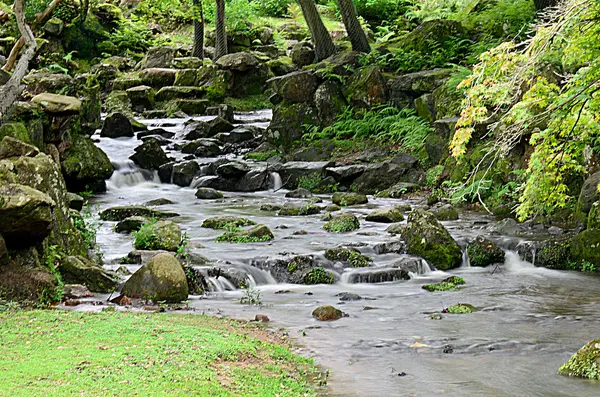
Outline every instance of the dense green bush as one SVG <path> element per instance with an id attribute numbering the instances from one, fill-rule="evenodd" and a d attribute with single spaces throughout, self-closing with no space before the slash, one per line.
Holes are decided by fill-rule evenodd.
<path id="1" fill-rule="evenodd" d="M 366 20 L 372 23 L 374 22 L 391 21 L 404 14 L 412 3 L 410 0 L 354 0 L 358 15 L 362 17 Z"/>
<path id="2" fill-rule="evenodd" d="M 264 0 L 256 1 L 253 2 L 257 4 L 257 8 L 261 15 L 269 17 L 282 17 L 287 15 L 289 6 L 293 0 Z"/>
<path id="3" fill-rule="evenodd" d="M 135 15 L 147 22 L 157 23 L 167 28 L 175 28 L 182 25 L 192 23 L 193 19 L 192 3 L 191 0 L 143 0 L 138 5 L 135 11 Z"/>

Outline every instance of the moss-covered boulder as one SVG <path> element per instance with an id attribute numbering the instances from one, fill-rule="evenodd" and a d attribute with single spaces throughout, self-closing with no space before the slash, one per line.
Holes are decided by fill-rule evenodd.
<path id="1" fill-rule="evenodd" d="M 422 288 L 430 292 L 447 291 L 452 291 L 457 289 L 457 286 L 465 284 L 465 280 L 461 277 L 456 276 L 452 276 L 445 279 L 440 282 L 433 284 L 427 284 L 422 286 Z"/>
<path id="2" fill-rule="evenodd" d="M 80 100 L 73 97 L 48 93 L 41 93 L 32 98 L 32 102 L 37 104 L 48 114 L 61 116 L 79 114 L 82 104 Z"/>
<path id="3" fill-rule="evenodd" d="M 402 213 L 396 206 L 391 208 L 383 209 L 376 210 L 367 215 L 366 220 L 370 222 L 387 223 L 394 223 L 401 222 L 405 219 Z"/>
<path id="4" fill-rule="evenodd" d="M 457 314 L 469 314 L 474 312 L 478 310 L 477 309 L 476 307 L 470 304 L 460 303 L 457 304 L 449 307 L 443 310 L 444 313 Z"/>
<path id="5" fill-rule="evenodd" d="M 372 263 L 372 259 L 369 257 L 360 253 L 360 251 L 353 249 L 340 247 L 338 248 L 327 249 L 325 252 L 325 258 L 326 258 L 332 261 L 338 261 L 344 263 L 346 263 L 352 267 L 360 268 L 361 267 L 369 267 Z"/>
<path id="6" fill-rule="evenodd" d="M 600 201 L 595 201 L 592 205 L 589 213 L 587 219 L 587 228 L 590 229 L 600 229 Z"/>
<path id="7" fill-rule="evenodd" d="M 114 138 L 125 137 L 133 137 L 134 133 L 131 121 L 127 116 L 121 113 L 116 112 L 109 115 L 104 121 L 102 129 L 100 135 L 102 137 Z"/>
<path id="8" fill-rule="evenodd" d="M 559 374 L 576 377 L 600 380 L 600 339 L 596 339 L 588 343 L 579 350 L 564 364 L 558 369 Z"/>
<path id="9" fill-rule="evenodd" d="M 317 109 L 310 103 L 295 103 L 283 100 L 274 107 L 272 120 L 267 131 L 267 137 L 270 143 L 278 146 L 280 145 L 285 149 L 291 148 L 294 143 L 300 140 L 305 132 L 303 125 L 319 125 L 320 121 Z"/>
<path id="10" fill-rule="evenodd" d="M 39 153 L 39 149 L 34 146 L 9 136 L 5 136 L 0 143 L 0 160 L 9 158 L 14 157 L 34 157 Z"/>
<path id="11" fill-rule="evenodd" d="M 322 126 L 328 126 L 334 123 L 340 115 L 344 112 L 348 105 L 343 93 L 342 87 L 338 83 L 330 81 L 326 81 L 317 88 L 314 95 L 314 100 L 318 115 L 322 123 Z"/>
<path id="12" fill-rule="evenodd" d="M 341 214 L 333 216 L 331 218 L 322 228 L 329 232 L 340 233 L 350 232 L 360 229 L 360 223 L 357 217 L 350 213 L 341 213 Z"/>
<path id="13" fill-rule="evenodd" d="M 214 189 L 210 188 L 200 188 L 196 191 L 195 195 L 198 199 L 207 200 L 223 199 L 223 194 L 220 192 Z"/>
<path id="14" fill-rule="evenodd" d="M 332 197 L 332 201 L 333 203 L 343 207 L 346 206 L 352 206 L 357 205 L 364 204 L 368 203 L 368 199 L 366 195 L 358 193 L 351 193 L 335 192 Z"/>
<path id="15" fill-rule="evenodd" d="M 170 67 L 175 57 L 177 50 L 175 47 L 167 46 L 156 46 L 150 48 L 142 61 L 141 69 L 158 68 L 166 68 Z"/>
<path id="16" fill-rule="evenodd" d="M 258 65 L 258 61 L 256 57 L 252 54 L 248 52 L 239 52 L 226 55 L 220 58 L 216 63 L 219 68 L 239 72 L 244 72 L 254 68 Z"/>
<path id="17" fill-rule="evenodd" d="M 321 208 L 313 203 L 309 202 L 310 203 L 301 204 L 289 203 L 285 203 L 283 207 L 279 209 L 277 214 L 280 216 L 302 216 L 318 214 L 321 210 Z"/>
<path id="18" fill-rule="evenodd" d="M 174 222 L 167 220 L 161 221 L 153 221 L 143 224 L 138 231 L 134 232 L 135 239 L 134 242 L 134 248 L 141 250 L 162 250 L 175 252 L 181 244 L 182 238 L 182 232 L 180 227 Z"/>
<path id="19" fill-rule="evenodd" d="M 178 216 L 178 214 L 164 211 L 160 211 L 143 206 L 119 206 L 106 209 L 99 214 L 101 220 L 107 221 L 120 221 L 133 216 L 137 216 L 149 218 L 168 218 Z"/>
<path id="20" fill-rule="evenodd" d="M 123 233 L 128 234 L 139 230 L 144 224 L 148 222 L 147 218 L 139 216 L 133 216 L 125 219 L 119 222 L 115 227 L 115 231 L 118 233 Z"/>
<path id="21" fill-rule="evenodd" d="M 432 43 L 438 43 L 442 45 L 452 38 L 461 37 L 465 37 L 466 33 L 464 28 L 460 22 L 452 20 L 440 19 L 425 22 L 399 41 L 398 46 L 405 50 L 414 50 L 426 53 L 431 51 Z"/>
<path id="22" fill-rule="evenodd" d="M 573 260 L 580 263 L 585 261 L 590 262 L 597 266 L 600 266 L 600 230 L 596 229 L 588 229 L 578 234 L 571 239 L 569 243 L 571 254 Z"/>
<path id="23" fill-rule="evenodd" d="M 142 84 L 150 86 L 154 88 L 159 88 L 167 86 L 171 86 L 174 84 L 177 72 L 178 71 L 174 69 L 164 68 L 149 68 L 141 71 L 139 75 Z"/>
<path id="24" fill-rule="evenodd" d="M 467 249 L 470 265 L 477 267 L 483 267 L 504 262 L 505 253 L 497 244 L 482 236 L 478 236 L 470 243 Z"/>
<path id="25" fill-rule="evenodd" d="M 205 95 L 205 89 L 200 87 L 188 86 L 174 86 L 168 87 L 162 87 L 156 94 L 156 101 L 163 102 L 169 101 L 177 99 L 202 99 Z"/>
<path id="26" fill-rule="evenodd" d="M 369 109 L 375 106 L 385 104 L 388 100 L 388 94 L 387 81 L 383 75 L 381 69 L 377 66 L 368 66 L 354 73 L 348 82 L 346 93 L 346 97 L 349 103 L 356 108 Z"/>
<path id="27" fill-rule="evenodd" d="M 134 154 L 130 156 L 130 159 L 141 168 L 148 169 L 158 170 L 161 166 L 170 162 L 169 159 L 160 145 L 159 141 L 155 139 L 148 139 L 139 146 L 134 149 Z"/>
<path id="28" fill-rule="evenodd" d="M 78 135 L 73 135 L 71 141 L 71 145 L 61 156 L 61 166 L 63 175 L 68 188 L 73 191 L 84 191 L 90 189 L 97 192 L 106 191 L 105 180 L 109 179 L 113 173 L 113 167 L 111 162 L 106 154 L 101 149 L 96 146 L 90 138 Z"/>
<path id="29" fill-rule="evenodd" d="M 226 232 L 217 238 L 217 242 L 242 243 L 252 243 L 269 241 L 274 239 L 274 236 L 271 230 L 265 225 L 256 225 L 247 230 L 242 230 L 230 224 L 225 227 Z"/>
<path id="30" fill-rule="evenodd" d="M 571 249 L 568 241 L 560 240 L 545 240 L 535 247 L 535 258 L 531 257 L 526 259 L 534 263 L 535 266 L 559 270 L 568 270 L 572 262 L 574 261 L 571 255 Z"/>
<path id="31" fill-rule="evenodd" d="M 240 227 L 247 226 L 256 225 L 256 223 L 246 218 L 239 217 L 233 216 L 215 216 L 217 217 L 212 217 L 205 220 L 202 225 L 203 228 L 218 229 L 224 229 L 228 225 L 232 225 L 236 227 Z"/>
<path id="32" fill-rule="evenodd" d="M 435 215 L 438 220 L 442 221 L 446 221 L 457 220 L 459 217 L 458 210 L 457 212 L 456 208 L 449 204 L 446 204 L 432 209 L 432 211 Z"/>
<path id="33" fill-rule="evenodd" d="M 87 286 L 91 292 L 113 292 L 119 285 L 118 277 L 114 273 L 107 271 L 100 266 L 92 262 L 84 256 L 68 256 L 60 261 L 58 269 L 64 282 L 70 284 L 81 284 Z"/>
<path id="34" fill-rule="evenodd" d="M 332 306 L 327 305 L 325 306 L 321 306 L 315 309 L 312 313 L 313 317 L 320 321 L 332 321 L 337 320 L 345 316 L 342 311 Z"/>
<path id="35" fill-rule="evenodd" d="M 460 247 L 445 228 L 440 224 L 433 213 L 419 209 L 416 209 L 409 214 L 406 228 L 403 236 L 406 240 L 408 253 L 414 255 L 419 256 L 423 258 L 440 270 L 449 270 L 460 266 L 462 262 L 462 252 Z"/>
<path id="36" fill-rule="evenodd" d="M 8 136 L 29 144 L 35 144 L 30 137 L 26 127 L 24 123 L 18 122 L 8 122 L 0 125 L 0 140 Z"/>
<path id="37" fill-rule="evenodd" d="M 53 227 L 54 217 L 53 211 L 56 205 L 53 199 L 48 195 L 28 186 L 17 184 L 2 184 L 0 187 L 0 233 L 4 238 L 9 247 L 17 247 L 34 245 L 44 240 L 51 232 Z"/>
<path id="38" fill-rule="evenodd" d="M 312 100 L 318 85 L 318 81 L 316 76 L 313 72 L 307 71 L 298 71 L 279 77 L 274 78 L 269 81 L 275 92 L 283 99 L 295 103 L 304 103 L 311 102 Z"/>
<path id="39" fill-rule="evenodd" d="M 136 271 L 125 284 L 121 292 L 124 295 L 133 298 L 150 299 L 155 302 L 177 303 L 187 299 L 188 295 L 188 286 L 185 273 L 180 263 L 173 255 L 166 253 L 160 253 L 155 256 L 146 264 Z"/>

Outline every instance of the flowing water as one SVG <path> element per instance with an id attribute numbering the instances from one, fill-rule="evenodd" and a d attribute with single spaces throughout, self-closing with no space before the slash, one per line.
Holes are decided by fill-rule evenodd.
<path id="1" fill-rule="evenodd" d="M 362 219 L 360 231 L 344 234 L 325 233 L 319 215 L 300 217 L 281 217 L 259 210 L 261 204 L 284 204 L 287 200 L 278 173 L 271 174 L 274 190 L 254 193 L 225 193 L 225 199 L 216 201 L 196 200 L 195 189 L 160 183 L 156 174 L 138 169 L 127 159 L 141 142 L 134 138 L 108 139 L 98 137 L 99 145 L 115 164 L 116 171 L 107 184 L 109 190 L 95 200 L 100 210 L 117 205 L 141 204 L 155 198 L 167 198 L 176 203 L 158 208 L 181 214 L 175 220 L 189 236 L 193 251 L 209 258 L 214 265 L 242 272 L 261 293 L 262 307 L 239 304 L 242 293 L 223 277 L 209 279 L 212 291 L 203 297 L 192 296 L 190 305 L 198 312 L 248 319 L 259 313 L 268 315 L 274 327 L 284 327 L 302 347 L 302 352 L 313 357 L 330 372 L 329 393 L 337 396 L 600 396 L 600 383 L 556 375 L 557 368 L 585 343 L 600 336 L 600 278 L 594 275 L 541 269 L 521 260 L 513 250 L 523 240 L 510 236 L 490 235 L 488 226 L 496 222 L 483 214 L 463 213 L 460 220 L 443 223 L 460 243 L 480 233 L 492 238 L 507 250 L 505 265 L 483 269 L 470 267 L 466 253 L 461 268 L 451 272 L 436 271 L 422 260 L 411 280 L 377 283 L 377 277 L 361 274 L 367 270 L 336 268 L 339 275 L 337 284 L 312 286 L 278 284 L 270 274 L 252 266 L 257 259 L 291 253 L 322 255 L 326 248 L 351 244 L 373 258 L 375 267 L 386 269 L 405 256 L 397 253 L 380 254 L 379 244 L 395 240 L 385 231 L 386 225 L 364 221 L 364 215 L 376 208 L 400 204 L 419 206 L 420 202 L 370 198 L 369 204 L 349 209 Z M 204 219 L 216 215 L 240 215 L 269 226 L 277 238 L 271 243 L 231 244 L 214 242 L 220 232 L 200 227 Z M 110 268 L 117 269 L 116 261 L 132 250 L 131 238 L 112 231 L 114 222 L 105 222 L 100 229 L 98 241 Z M 454 273 L 465 278 L 467 285 L 455 292 L 429 293 L 420 288 L 423 284 L 440 280 Z M 318 322 L 310 316 L 314 307 L 332 303 L 350 316 L 331 323 Z M 469 315 L 444 314 L 442 320 L 430 320 L 430 315 L 458 302 L 472 304 L 482 310 Z M 270 111 L 237 115 L 237 121 L 267 127 Z M 151 128 L 158 126 L 180 134 L 184 120 L 143 120 Z M 363 300 L 342 302 L 335 295 L 342 292 L 358 293 Z M 178 158 L 182 155 L 171 150 L 168 155 Z M 77 310 L 90 310 L 84 305 Z M 309 234 L 298 235 L 301 230 Z"/>

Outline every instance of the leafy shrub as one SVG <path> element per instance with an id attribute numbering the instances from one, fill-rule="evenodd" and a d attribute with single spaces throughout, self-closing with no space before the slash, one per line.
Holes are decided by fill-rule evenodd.
<path id="1" fill-rule="evenodd" d="M 406 0 L 354 0 L 354 1 L 358 15 L 370 22 L 392 21 L 406 12 L 412 1 Z"/>
<path id="2" fill-rule="evenodd" d="M 287 15 L 288 9 L 293 0 L 261 0 L 254 3 L 257 3 L 257 8 L 261 15 L 269 17 L 282 17 Z"/>
<path id="3" fill-rule="evenodd" d="M 175 28 L 182 25 L 191 23 L 193 19 L 192 3 L 191 0 L 144 0 L 139 3 L 134 14 L 146 22 L 151 22 L 160 24 L 167 28 Z"/>
<path id="4" fill-rule="evenodd" d="M 304 279 L 304 283 L 308 285 L 323 284 L 333 284 L 334 280 L 333 274 L 328 272 L 324 269 L 320 267 L 315 267 L 306 274 Z"/>

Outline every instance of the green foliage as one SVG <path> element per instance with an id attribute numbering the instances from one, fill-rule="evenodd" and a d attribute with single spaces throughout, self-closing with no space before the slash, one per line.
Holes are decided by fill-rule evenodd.
<path id="1" fill-rule="evenodd" d="M 323 178 L 321 174 L 317 173 L 312 173 L 314 174 L 305 175 L 301 176 L 298 181 L 298 187 L 301 188 L 308 190 L 312 192 L 315 191 L 316 187 L 322 182 Z"/>
<path id="2" fill-rule="evenodd" d="M 537 215 L 550 215 L 557 209 L 573 207 L 577 193 L 570 182 L 584 175 L 584 150 L 587 145 L 597 151 L 599 147 L 600 127 L 598 120 L 600 100 L 596 94 L 600 73 L 600 44 L 597 39 L 600 29 L 600 25 L 593 22 L 600 16 L 600 4 L 592 1 L 577 3 L 573 0 L 565 2 L 550 18 L 548 23 L 538 26 L 535 36 L 522 45 L 506 42 L 482 55 L 480 64 L 474 68 L 472 76 L 463 81 L 462 86 L 467 89 L 467 98 L 451 144 L 452 153 L 460 161 L 465 155 L 476 124 L 487 122 L 491 113 L 503 115 L 493 126 L 490 136 L 495 140 L 490 155 L 496 159 L 509 151 L 526 136 L 533 147 L 521 192 L 517 214 L 521 220 Z M 559 86 L 545 71 L 549 66 L 573 71 Z"/>
<path id="3" fill-rule="evenodd" d="M 471 3 L 475 2 L 472 0 L 421 0 L 419 1 L 414 1 L 406 13 L 407 17 L 414 19 L 420 22 L 439 19 L 454 19 L 460 11 L 462 11 Z"/>
<path id="4" fill-rule="evenodd" d="M 433 167 L 428 170 L 426 174 L 426 185 L 432 187 L 437 186 L 440 180 L 442 174 L 444 170 L 444 165 L 439 164 Z"/>
<path id="5" fill-rule="evenodd" d="M 293 0 L 261 0 L 259 1 L 255 1 L 258 10 L 261 15 L 269 17 L 283 17 L 287 15 L 289 7 Z"/>
<path id="6" fill-rule="evenodd" d="M 184 395 L 209 396 L 249 396 L 312 397 L 316 395 L 315 388 L 308 379 L 313 365 L 312 360 L 296 356 L 287 347 L 270 342 L 276 340 L 256 326 L 228 319 L 197 315 L 161 314 L 108 312 L 90 313 L 56 310 L 36 310 L 0 314 L 0 365 L 3 369 L 0 385 L 3 394 L 13 396 L 80 396 L 82 391 L 91 396 L 105 395 L 108 389 L 124 396 L 172 397 Z M 61 380 L 60 391 L 52 380 Z M 226 384 L 219 383 L 216 379 L 227 379 Z"/>
<path id="7" fill-rule="evenodd" d="M 134 231 L 132 234 L 134 238 L 134 246 L 136 249 L 147 250 L 154 250 L 161 245 L 160 237 L 156 234 L 154 226 L 158 221 L 158 219 L 152 218 L 142 225 L 138 231 Z"/>
<path id="8" fill-rule="evenodd" d="M 454 314 L 469 314 L 475 311 L 475 307 L 469 304 L 463 304 L 459 303 L 459 304 L 451 306 L 443 311 L 449 313 Z"/>
<path id="9" fill-rule="evenodd" d="M 223 229 L 225 230 L 225 233 L 217 237 L 216 242 L 242 243 L 249 243 L 264 242 L 272 240 L 272 237 L 267 235 L 259 237 L 255 236 L 250 236 L 244 233 L 244 231 L 237 225 L 240 223 L 232 222 L 224 225 Z"/>
<path id="10" fill-rule="evenodd" d="M 461 277 L 456 276 L 452 276 L 447 278 L 440 282 L 433 284 L 427 284 L 422 286 L 422 288 L 430 292 L 447 291 L 452 291 L 457 289 L 457 286 L 465 284 L 465 280 Z"/>
<path id="11" fill-rule="evenodd" d="M 192 1 L 188 0 L 142 0 L 137 6 L 135 10 L 135 15 L 147 22 L 157 23 L 168 29 L 173 29 L 183 25 L 193 23 L 193 16 Z"/>
<path id="12" fill-rule="evenodd" d="M 411 2 L 408 0 L 354 0 L 357 12 L 358 15 L 370 22 L 392 21 L 403 14 L 407 9 Z"/>
<path id="13" fill-rule="evenodd" d="M 581 262 L 580 267 L 581 271 L 584 272 L 595 272 L 599 270 L 597 266 L 593 263 L 585 260 Z"/>
<path id="14" fill-rule="evenodd" d="M 418 154 L 427 136 L 432 130 L 429 124 L 410 109 L 398 109 L 394 107 L 380 107 L 356 115 L 351 109 L 342 114 L 334 124 L 321 130 L 317 127 L 312 128 L 303 138 L 308 140 L 327 139 L 337 139 L 372 140 L 383 145 L 392 145 L 411 154 Z"/>
<path id="15" fill-rule="evenodd" d="M 58 269 L 60 262 L 65 256 L 64 252 L 56 245 L 52 245 L 45 248 L 44 266 L 47 268 L 57 281 L 57 286 L 53 288 L 49 287 L 44 288 L 38 298 L 38 306 L 42 307 L 46 307 L 59 302 L 62 298 L 64 293 L 63 288 L 64 284 Z"/>
<path id="16" fill-rule="evenodd" d="M 279 156 L 282 154 L 277 150 L 271 150 L 273 151 L 261 152 L 256 152 L 248 153 L 244 155 L 244 159 L 249 159 L 257 161 L 267 161 L 267 160 L 272 157 Z"/>
<path id="17" fill-rule="evenodd" d="M 86 202 L 81 212 L 73 213 L 72 216 L 75 228 L 79 231 L 87 249 L 94 249 L 96 246 L 96 239 L 97 233 L 100 227 L 100 223 L 94 218 L 92 206 L 87 202 Z"/>
<path id="18" fill-rule="evenodd" d="M 294 273 L 297 269 L 298 271 L 298 266 L 297 262 L 293 261 L 289 263 L 287 267 L 287 271 L 290 273 Z"/>
<path id="19" fill-rule="evenodd" d="M 259 306 L 262 304 L 261 297 L 261 291 L 252 287 L 246 287 L 248 288 L 243 288 L 243 295 L 240 300 L 240 303 L 250 305 L 254 305 Z"/>
<path id="20" fill-rule="evenodd" d="M 334 280 L 333 274 L 328 272 L 322 267 L 315 267 L 306 274 L 304 279 L 304 283 L 308 285 L 325 284 L 333 284 Z"/>
<path id="21" fill-rule="evenodd" d="M 348 261 L 352 267 L 358 268 L 362 267 L 366 267 L 370 266 L 372 262 L 371 258 L 361 254 L 362 253 L 352 250 L 351 249 L 348 259 Z"/>
<path id="22" fill-rule="evenodd" d="M 187 251 L 189 247 L 189 243 L 190 239 L 188 235 L 184 232 L 182 236 L 182 238 L 181 243 L 177 249 L 176 254 L 176 256 L 180 259 L 184 261 L 187 260 L 188 256 L 188 252 Z"/>
<path id="23" fill-rule="evenodd" d="M 0 313 L 10 312 L 14 312 L 19 311 L 21 307 L 19 303 L 17 302 L 10 301 L 6 301 L 2 299 L 0 299 Z"/>
<path id="24" fill-rule="evenodd" d="M 124 20 L 115 31 L 110 34 L 108 40 L 101 43 L 100 49 L 105 53 L 113 55 L 124 55 L 122 54 L 132 55 L 146 52 L 149 48 L 155 44 L 152 36 L 152 32 L 148 29 L 146 23 L 140 21 L 128 20 Z"/>
<path id="25" fill-rule="evenodd" d="M 600 380 L 600 339 L 597 339 L 590 342 L 584 346 L 576 353 L 564 364 L 559 368 L 558 372 L 563 375 L 579 377 Z"/>

